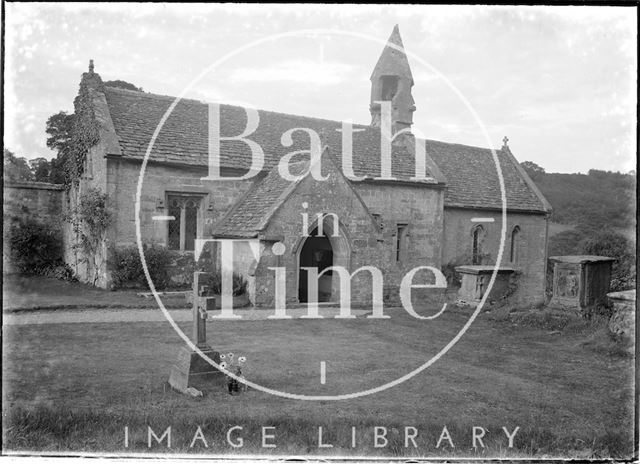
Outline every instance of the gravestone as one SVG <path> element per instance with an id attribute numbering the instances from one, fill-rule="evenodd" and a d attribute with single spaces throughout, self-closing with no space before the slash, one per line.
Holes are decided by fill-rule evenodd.
<path id="1" fill-rule="evenodd" d="M 169 384 L 177 390 L 183 392 L 189 387 L 193 387 L 201 391 L 208 389 L 218 384 L 224 375 L 196 351 L 192 350 L 187 346 L 182 346 L 180 350 L 176 361 L 172 368 L 169 380 Z M 215 309 L 215 298 L 207 295 L 208 291 L 207 284 L 210 274 L 203 272 L 194 272 L 192 312 L 193 316 L 192 331 L 192 341 L 201 352 L 216 363 L 220 364 L 220 355 L 207 344 L 206 335 L 206 328 L 207 312 Z"/>
<path id="2" fill-rule="evenodd" d="M 570 256 L 555 256 L 548 258 L 553 264 L 553 291 L 550 305 L 563 308 L 580 310 L 597 304 L 605 300 L 610 288 L 611 266 L 615 259 L 609 257 L 586 255 L 572 255 Z"/>
<path id="3" fill-rule="evenodd" d="M 475 307 L 478 305 L 485 294 L 495 268 L 495 265 L 465 265 L 454 268 L 461 276 L 461 286 L 458 293 L 459 300 L 466 304 Z M 498 267 L 496 278 L 486 301 L 498 300 L 507 294 L 510 288 L 512 275 L 514 274 L 515 270 L 509 267 Z"/>
<path id="4" fill-rule="evenodd" d="M 626 291 L 614 292 L 607 295 L 613 304 L 613 313 L 609 322 L 609 330 L 613 333 L 629 340 L 633 340 L 635 335 L 635 323 L 636 301 L 636 290 L 630 290 Z"/>

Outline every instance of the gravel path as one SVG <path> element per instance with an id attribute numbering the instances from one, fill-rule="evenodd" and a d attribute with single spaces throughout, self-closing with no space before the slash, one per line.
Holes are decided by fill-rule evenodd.
<path id="1" fill-rule="evenodd" d="M 87 309 L 85 310 L 58 310 L 52 311 L 42 310 L 3 314 L 3 325 L 57 324 L 80 323 L 146 322 L 162 322 L 166 320 L 162 312 L 158 309 Z M 243 318 L 236 321 L 264 320 L 277 322 L 277 320 L 267 318 L 274 314 L 274 310 L 258 309 L 237 309 L 233 312 Z M 185 309 L 181 310 L 167 310 L 175 322 L 192 321 L 192 316 L 191 310 Z M 339 314 L 339 308 L 319 308 L 319 314 L 324 317 L 331 318 Z M 307 314 L 306 308 L 292 308 L 287 310 L 287 314 L 296 319 Z M 364 309 L 352 309 L 351 313 L 359 317 L 364 317 L 372 311 Z M 217 315 L 220 311 L 213 311 L 209 315 Z"/>

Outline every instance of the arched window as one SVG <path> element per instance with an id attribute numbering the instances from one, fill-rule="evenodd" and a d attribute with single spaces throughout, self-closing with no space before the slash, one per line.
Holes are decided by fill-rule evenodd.
<path id="1" fill-rule="evenodd" d="M 518 263 L 519 241 L 520 231 L 520 227 L 516 225 L 513 229 L 511 234 L 510 253 L 510 263 Z"/>
<path id="2" fill-rule="evenodd" d="M 484 239 L 485 232 L 483 226 L 479 225 L 472 230 L 472 264 L 477 265 L 482 264 L 482 243 Z"/>

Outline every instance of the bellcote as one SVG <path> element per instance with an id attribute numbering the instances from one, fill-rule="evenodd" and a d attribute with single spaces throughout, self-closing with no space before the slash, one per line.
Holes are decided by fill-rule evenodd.
<path id="1" fill-rule="evenodd" d="M 371 75 L 371 95 L 370 110 L 372 118 L 371 125 L 375 127 L 380 127 L 381 113 L 381 106 L 380 101 L 391 101 L 391 115 L 393 132 L 395 133 L 403 129 L 410 129 L 413 122 L 413 113 L 416 109 L 414 100 L 411 91 L 414 83 L 409 63 L 403 45 L 397 24 L 393 30 Z"/>

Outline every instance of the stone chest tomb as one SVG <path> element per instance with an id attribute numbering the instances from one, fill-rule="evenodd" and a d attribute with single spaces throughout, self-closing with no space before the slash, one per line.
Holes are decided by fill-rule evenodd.
<path id="1" fill-rule="evenodd" d="M 585 255 L 575 255 L 573 256 L 554 256 L 549 258 L 553 265 L 553 290 L 551 305 L 567 308 L 582 309 L 597 304 L 605 299 L 610 287 L 611 267 L 614 259 L 609 257 Z"/>
<path id="2" fill-rule="evenodd" d="M 475 307 L 479 304 L 482 299 L 489 288 L 489 284 L 494 271 L 495 266 L 491 265 L 467 265 L 454 268 L 461 276 L 461 286 L 458 294 L 461 300 L 465 303 Z M 508 295 L 509 290 L 515 271 L 513 268 L 500 266 L 497 270 L 496 278 L 488 296 L 486 301 L 497 300 Z"/>

